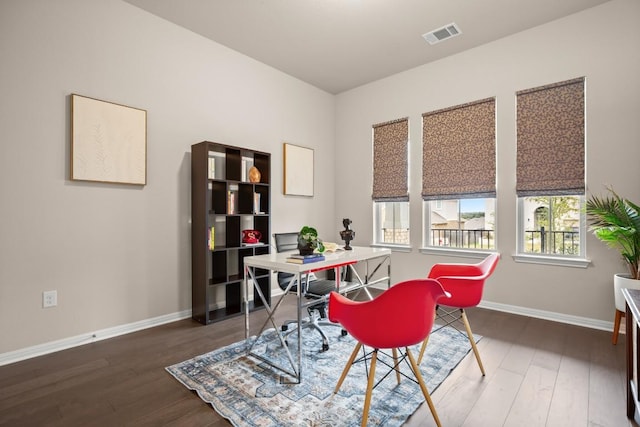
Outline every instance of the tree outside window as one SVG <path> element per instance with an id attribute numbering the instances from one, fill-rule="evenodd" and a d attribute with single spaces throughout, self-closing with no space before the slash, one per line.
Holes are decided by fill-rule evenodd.
<path id="1" fill-rule="evenodd" d="M 534 196 L 523 198 L 524 226 L 525 224 L 523 249 L 524 253 L 566 255 L 577 255 L 581 254 L 580 242 L 581 206 L 582 196 Z"/>

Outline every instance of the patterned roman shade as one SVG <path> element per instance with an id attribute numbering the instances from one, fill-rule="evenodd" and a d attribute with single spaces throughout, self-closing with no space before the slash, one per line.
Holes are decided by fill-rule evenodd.
<path id="1" fill-rule="evenodd" d="M 375 125 L 373 127 L 373 201 L 408 201 L 408 118 L 400 119 Z"/>
<path id="2" fill-rule="evenodd" d="M 516 92 L 517 106 L 517 179 L 516 192 L 519 197 L 538 195 L 569 195 L 584 194 L 585 190 L 584 144 L 585 136 L 584 77 L 571 80 Z"/>
<path id="3" fill-rule="evenodd" d="M 489 98 L 423 114 L 423 149 L 422 196 L 424 200 L 495 197 L 496 156 L 495 145 L 495 98 Z"/>

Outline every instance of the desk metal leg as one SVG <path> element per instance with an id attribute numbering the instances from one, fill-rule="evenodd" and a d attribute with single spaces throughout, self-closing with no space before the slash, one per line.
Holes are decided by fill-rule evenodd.
<path id="1" fill-rule="evenodd" d="M 364 291 L 367 295 L 368 299 L 372 301 L 373 297 L 368 289 L 369 284 L 367 283 L 367 279 L 365 275 L 365 280 L 362 279 L 353 265 L 349 265 L 353 275 L 355 276 L 358 281 L 362 286 L 360 289 L 364 290 Z"/>
<path id="2" fill-rule="evenodd" d="M 392 286 L 391 285 L 390 276 L 391 278 L 391 266 L 390 257 L 385 257 L 382 261 L 378 263 L 371 274 L 368 273 L 369 261 L 366 262 L 366 275 L 365 279 L 368 284 L 369 281 L 383 265 L 385 260 L 388 260 L 387 267 L 387 276 L 369 283 L 374 284 L 387 280 L 388 287 Z"/>
<path id="3" fill-rule="evenodd" d="M 368 288 L 379 283 L 387 282 L 387 288 L 391 287 L 390 274 L 391 274 L 390 267 L 390 257 L 384 257 L 381 261 L 380 259 L 373 272 L 369 273 L 369 259 L 365 263 L 365 274 L 364 279 L 360 276 L 354 265 L 348 265 L 352 273 L 356 278 L 361 287 L 358 288 L 357 291 L 364 290 L 369 300 L 374 299 Z M 372 277 L 375 275 L 385 262 L 388 261 L 387 270 L 387 276 L 372 280 Z"/>
<path id="4" fill-rule="evenodd" d="M 247 341 L 249 337 L 249 289 L 249 279 L 250 275 L 248 266 L 244 268 L 244 292 L 243 299 L 245 310 L 245 341 Z"/>
<path id="5" fill-rule="evenodd" d="M 245 267 L 245 338 L 247 342 L 247 354 L 252 356 L 266 363 L 290 376 L 294 377 L 296 381 L 287 381 L 283 378 L 280 382 L 284 383 L 299 384 L 301 379 L 302 355 L 301 345 L 302 347 L 301 321 L 302 317 L 301 286 L 297 286 L 296 290 L 298 305 L 297 309 L 298 317 L 297 321 L 298 337 L 298 344 L 297 365 L 281 332 L 276 324 L 274 315 L 286 296 L 289 292 L 294 283 L 302 283 L 300 274 L 291 278 L 291 279 L 283 293 L 274 305 L 269 305 L 255 279 L 255 273 L 254 269 L 250 267 Z M 265 330 L 269 322 L 271 323 L 282 347 L 284 348 L 291 366 L 291 370 L 278 365 L 267 358 L 252 351 Z M 249 312 L 248 296 L 250 288 L 249 281 L 254 284 L 254 288 L 258 294 L 268 314 L 267 318 L 264 322 L 256 335 L 254 340 L 250 343 Z"/>
<path id="6" fill-rule="evenodd" d="M 298 280 L 297 293 L 296 291 L 297 309 L 297 328 L 298 342 L 297 367 L 298 367 L 296 380 L 295 383 L 300 383 L 302 376 L 302 325 L 301 325 L 303 316 L 302 309 L 302 297 L 303 293 L 301 288 L 304 286 L 306 288 L 309 277 L 306 274 L 304 282 L 301 280 L 303 276 L 299 273 L 297 276 Z"/>

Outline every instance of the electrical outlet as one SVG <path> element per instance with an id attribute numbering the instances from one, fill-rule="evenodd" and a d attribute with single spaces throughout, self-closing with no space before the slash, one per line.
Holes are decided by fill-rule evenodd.
<path id="1" fill-rule="evenodd" d="M 51 291 L 44 291 L 43 294 L 43 308 L 45 308 L 57 306 L 57 290 L 53 290 Z"/>

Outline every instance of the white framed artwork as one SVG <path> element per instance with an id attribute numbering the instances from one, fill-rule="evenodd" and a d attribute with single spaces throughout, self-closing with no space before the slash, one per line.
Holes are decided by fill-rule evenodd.
<path id="1" fill-rule="evenodd" d="M 139 109 L 83 96 L 72 93 L 71 98 L 72 119 L 71 154 L 71 180 L 141 185 L 146 185 L 146 110 Z"/>
<path id="2" fill-rule="evenodd" d="M 292 144 L 284 143 L 283 154 L 284 173 L 283 186 L 283 193 L 287 195 L 310 196 L 314 196 L 314 150 Z"/>

